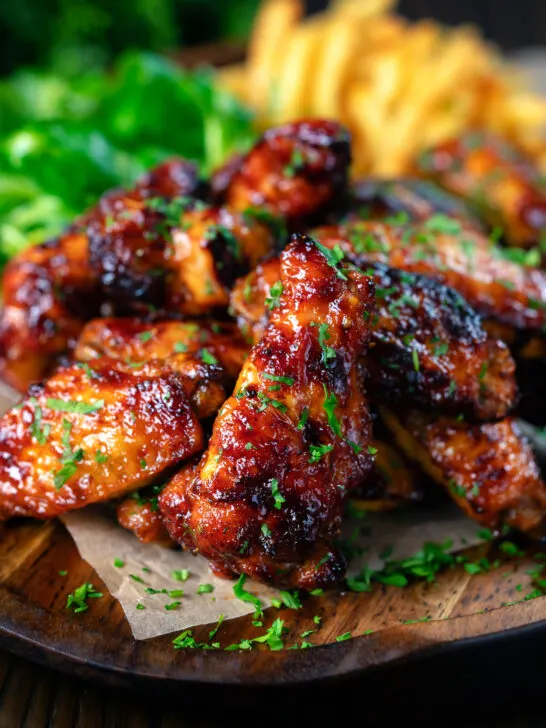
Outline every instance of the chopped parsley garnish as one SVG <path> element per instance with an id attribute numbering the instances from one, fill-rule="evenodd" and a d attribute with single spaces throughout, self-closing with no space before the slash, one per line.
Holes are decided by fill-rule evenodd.
<path id="1" fill-rule="evenodd" d="M 325 366 L 329 366 L 332 361 L 336 359 L 337 354 L 335 349 L 327 345 L 326 343 L 331 337 L 328 330 L 328 324 L 324 323 L 320 324 L 311 323 L 312 326 L 318 326 L 319 330 L 319 344 L 322 350 L 322 362 Z"/>
<path id="2" fill-rule="evenodd" d="M 175 601 L 171 603 L 169 603 L 164 605 L 165 610 L 170 611 L 177 609 L 181 604 L 181 602 L 179 601 Z"/>
<path id="3" fill-rule="evenodd" d="M 440 213 L 435 213 L 424 223 L 424 227 L 430 232 L 443 234 L 454 235 L 461 233 L 462 229 L 461 224 L 455 219 Z"/>
<path id="4" fill-rule="evenodd" d="M 134 581 L 138 583 L 143 584 L 145 583 L 141 577 L 137 575 L 133 574 L 129 574 L 129 577 Z"/>
<path id="5" fill-rule="evenodd" d="M 271 531 L 266 523 L 263 523 L 261 526 L 261 530 L 262 534 L 266 537 L 268 537 L 271 535 Z"/>
<path id="6" fill-rule="evenodd" d="M 272 493 L 274 500 L 274 506 L 277 510 L 281 509 L 283 503 L 285 503 L 285 499 L 280 492 L 278 487 L 279 483 L 278 479 L 274 478 L 271 481 L 271 487 Z"/>
<path id="7" fill-rule="evenodd" d="M 184 353 L 188 351 L 188 345 L 182 342 L 175 342 L 174 347 L 174 352 L 177 353 Z"/>
<path id="8" fill-rule="evenodd" d="M 285 384 L 289 386 L 293 385 L 295 380 L 291 377 L 277 375 L 273 375 L 268 373 L 264 373 L 262 378 L 269 380 Z"/>
<path id="9" fill-rule="evenodd" d="M 321 596 L 324 594 L 324 590 L 322 588 L 318 588 L 309 592 L 311 596 Z"/>
<path id="10" fill-rule="evenodd" d="M 303 430 L 308 420 L 309 414 L 309 409 L 305 407 L 302 411 L 297 427 L 298 430 Z"/>
<path id="11" fill-rule="evenodd" d="M 297 592 L 297 591 L 293 592 L 285 591 L 280 591 L 280 596 L 284 604 L 287 608 L 294 609 L 300 609 L 302 606 L 301 601 Z"/>
<path id="12" fill-rule="evenodd" d="M 343 280 L 348 280 L 346 275 L 338 266 L 341 260 L 343 260 L 345 256 L 339 245 L 336 245 L 331 249 L 315 241 L 317 247 L 326 259 L 328 265 L 335 269 L 337 277 Z"/>
<path id="13" fill-rule="evenodd" d="M 100 410 L 104 405 L 104 400 L 98 400 L 93 403 L 87 403 L 79 401 L 54 399 L 49 397 L 46 401 L 46 406 L 52 410 L 80 414 L 89 414 Z"/>
<path id="14" fill-rule="evenodd" d="M 200 353 L 202 361 L 207 364 L 212 365 L 218 365 L 219 363 L 218 359 L 206 349 L 202 349 Z"/>
<path id="15" fill-rule="evenodd" d="M 144 343 L 145 343 L 151 340 L 153 336 L 153 332 L 151 331 L 145 331 L 138 334 L 138 339 Z"/>
<path id="16" fill-rule="evenodd" d="M 265 303 L 268 308 L 272 311 L 280 305 L 280 298 L 284 290 L 283 285 L 281 281 L 277 281 L 270 289 L 270 295 L 265 299 Z"/>
<path id="17" fill-rule="evenodd" d="M 103 453 L 99 450 L 98 449 L 95 453 L 94 458 L 95 462 L 102 464 L 106 462 L 109 458 L 109 456 Z"/>
<path id="18" fill-rule="evenodd" d="M 67 571 L 65 570 L 59 570 L 58 573 L 60 576 L 65 576 L 67 575 Z"/>
<path id="19" fill-rule="evenodd" d="M 121 559 L 119 558 L 115 558 L 113 563 L 116 568 L 122 568 L 125 566 L 125 562 Z"/>
<path id="20" fill-rule="evenodd" d="M 103 596 L 103 594 L 95 590 L 94 586 L 90 583 L 85 583 L 75 589 L 72 593 L 67 595 L 67 599 L 66 608 L 72 608 L 75 614 L 86 611 L 89 607 L 86 601 L 90 598 L 99 598 Z"/>
<path id="21" fill-rule="evenodd" d="M 413 366 L 415 371 L 418 372 L 420 371 L 420 367 L 419 356 L 417 349 L 412 349 L 412 356 Z"/>
<path id="22" fill-rule="evenodd" d="M 337 636 L 336 638 L 336 642 L 342 642 L 351 639 L 352 635 L 352 633 L 351 632 L 347 632 L 345 633 Z"/>
<path id="23" fill-rule="evenodd" d="M 214 591 L 214 587 L 212 584 L 208 583 L 204 583 L 197 586 L 196 593 L 199 594 L 204 594 L 211 593 Z"/>
<path id="24" fill-rule="evenodd" d="M 42 426 L 42 407 L 36 406 L 34 410 L 34 418 L 30 428 L 30 433 L 40 445 L 46 444 L 48 438 L 51 430 L 51 426 L 47 424 Z"/>
<path id="25" fill-rule="evenodd" d="M 144 610 L 146 608 L 145 605 L 140 602 L 139 601 L 136 605 L 136 609 L 139 610 Z"/>
<path id="26" fill-rule="evenodd" d="M 330 444 L 331 445 L 311 445 L 309 449 L 310 453 L 309 463 L 315 463 L 319 461 L 324 455 L 333 450 L 334 446 Z"/>
<path id="27" fill-rule="evenodd" d="M 305 158 L 302 150 L 295 146 L 292 151 L 290 160 L 288 164 L 284 167 L 284 173 L 287 177 L 291 178 L 295 177 L 296 173 L 304 166 L 305 162 Z"/>
<path id="28" fill-rule="evenodd" d="M 258 597 L 247 591 L 244 587 L 247 578 L 246 574 L 241 574 L 237 582 L 233 587 L 233 592 L 236 598 L 244 602 L 251 603 L 255 609 L 255 616 L 260 616 L 263 614 L 262 609 L 262 603 Z"/>
<path id="29" fill-rule="evenodd" d="M 327 387 L 323 384 L 325 399 L 323 403 L 323 408 L 326 412 L 328 424 L 336 436 L 341 436 L 341 425 L 335 414 L 335 409 L 338 403 L 334 393 L 328 391 Z"/>

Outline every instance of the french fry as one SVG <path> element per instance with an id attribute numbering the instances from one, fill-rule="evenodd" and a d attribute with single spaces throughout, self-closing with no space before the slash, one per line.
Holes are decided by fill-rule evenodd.
<path id="1" fill-rule="evenodd" d="M 334 117 L 346 124 L 353 133 L 354 170 L 356 174 L 399 175 L 407 172 L 415 156 L 424 149 L 472 128 L 484 128 L 500 133 L 527 151 L 541 168 L 546 169 L 546 144 L 542 141 L 546 125 L 546 101 L 525 90 L 516 74 L 502 60 L 496 50 L 471 27 L 446 28 L 430 19 L 411 23 L 394 14 L 395 0 L 333 0 L 325 12 L 303 19 L 303 0 L 264 0 L 253 30 L 246 66 L 221 71 L 220 76 L 227 88 L 256 109 L 260 124 L 265 126 L 305 116 Z"/>

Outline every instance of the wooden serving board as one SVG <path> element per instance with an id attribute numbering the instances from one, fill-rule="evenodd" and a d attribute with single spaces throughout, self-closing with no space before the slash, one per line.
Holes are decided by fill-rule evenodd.
<path id="1" fill-rule="evenodd" d="M 81 559 L 69 534 L 60 522 L 25 522 L 3 524 L 0 539 L 0 645 L 18 654 L 61 669 L 119 684 L 152 683 L 169 685 L 194 682 L 239 685 L 290 684 L 338 676 L 348 676 L 435 647 L 495 633 L 501 633 L 546 619 L 546 600 L 542 597 L 509 606 L 501 605 L 521 599 L 533 589 L 525 571 L 537 565 L 530 550 L 520 558 L 510 560 L 487 574 L 470 575 L 461 568 L 446 570 L 431 584 L 417 583 L 404 588 L 378 586 L 372 593 L 335 593 L 305 599 L 302 609 L 267 609 L 262 629 L 253 627 L 251 615 L 224 623 L 215 638 L 223 647 L 260 634 L 279 616 L 289 629 L 285 639 L 286 648 L 302 642 L 301 633 L 314 629 L 305 639 L 317 647 L 271 652 L 267 647 L 255 646 L 252 651 L 195 650 L 174 650 L 171 635 L 135 642 L 120 606 L 91 567 Z M 66 595 L 84 582 L 90 582 L 105 595 L 101 598 L 89 600 L 90 610 L 76 615 L 66 608 Z M 471 550 L 472 560 L 486 555 L 492 560 L 499 556 L 496 546 L 488 542 Z M 212 624 L 194 629 L 196 641 L 207 641 Z M 336 637 L 350 631 L 354 638 L 337 643 Z M 320 628 L 312 621 L 315 614 L 321 617 Z"/>

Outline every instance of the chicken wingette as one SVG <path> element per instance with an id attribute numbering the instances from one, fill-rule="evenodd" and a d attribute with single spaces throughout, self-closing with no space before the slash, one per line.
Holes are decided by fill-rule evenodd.
<path id="1" fill-rule="evenodd" d="M 416 173 L 434 181 L 446 189 L 468 200 L 492 226 L 497 226 L 507 242 L 516 246 L 527 247 L 538 244 L 546 230 L 546 190 L 543 177 L 530 159 L 506 141 L 490 133 L 475 131 L 444 142 L 422 154 L 416 162 Z"/>
<path id="2" fill-rule="evenodd" d="M 225 398 L 224 388 L 217 381 L 223 370 L 184 354 L 178 354 L 167 360 L 132 364 L 104 357 L 92 363 L 77 363 L 61 368 L 45 383 L 32 385 L 26 397 L 0 419 L 0 513 L 4 516 L 27 516 L 49 518 L 90 503 L 112 499 L 144 486 L 168 468 L 198 453 L 204 448 L 205 440 L 200 420 L 215 414 Z"/>
<path id="3" fill-rule="evenodd" d="M 371 446 L 371 422 L 364 391 L 363 357 L 368 337 L 368 322 L 373 307 L 373 282 L 356 269 L 319 250 L 312 239 L 297 235 L 281 256 L 281 274 L 278 295 L 270 305 L 272 316 L 261 340 L 252 350 L 244 365 L 232 397 L 223 405 L 214 425 L 208 448 L 197 466 L 185 468 L 162 491 L 159 498 L 160 512 L 173 539 L 208 558 L 216 573 L 226 576 L 243 573 L 275 585 L 310 589 L 332 585 L 344 575 L 345 561 L 335 544 L 347 495 L 369 476 L 373 461 Z M 324 333 L 328 333 L 328 346 L 324 345 Z"/>
<path id="4" fill-rule="evenodd" d="M 516 422 L 510 418 L 493 423 L 470 424 L 458 419 L 435 416 L 414 411 L 394 413 L 382 408 L 381 413 L 385 422 L 394 434 L 398 444 L 409 458 L 416 460 L 433 479 L 444 486 L 450 495 L 467 515 L 496 532 L 505 526 L 542 536 L 541 529 L 546 511 L 546 489 L 541 477 L 531 448 L 519 431 Z"/>
<path id="5" fill-rule="evenodd" d="M 102 318 L 91 321 L 84 327 L 74 351 L 75 359 L 82 361 L 91 361 L 105 356 L 129 362 L 142 362 L 152 359 L 164 359 L 179 353 L 188 353 L 208 363 L 221 365 L 228 379 L 237 380 L 250 346 L 242 336 L 236 324 L 229 322 L 217 322 L 209 320 L 183 321 L 163 321 L 149 322 L 129 317 L 123 318 Z"/>
<path id="6" fill-rule="evenodd" d="M 373 260 L 407 272 L 423 274 L 444 283 L 459 292 L 473 308 L 485 318 L 516 329 L 542 333 L 546 320 L 546 272 L 522 265 L 507 258 L 502 249 L 480 234 L 467 230 L 453 219 L 436 215 L 427 222 L 414 225 L 367 221 L 348 223 L 344 225 L 323 227 L 311 233 L 321 242 L 332 249 L 338 246 L 357 266 L 364 267 Z"/>
<path id="7" fill-rule="evenodd" d="M 396 270 L 374 262 L 365 266 L 365 272 L 374 277 L 376 292 L 376 310 L 370 318 L 370 347 L 366 357 L 368 374 L 371 384 L 370 393 L 376 401 L 429 410 L 466 414 L 477 419 L 495 419 L 505 416 L 514 404 L 516 396 L 513 361 L 505 344 L 486 335 L 479 317 L 455 291 L 432 279 Z M 231 301 L 232 309 L 244 334 L 258 342 L 271 315 L 267 302 L 273 300 L 280 276 L 280 263 L 277 257 L 258 265 L 256 270 L 238 282 L 233 291 Z M 330 344 L 326 331 L 318 330 L 326 352 Z"/>
<path id="8" fill-rule="evenodd" d="M 73 346 L 85 321 L 97 315 L 104 298 L 96 272 L 91 265 L 87 227 L 108 219 L 116 212 L 121 211 L 130 199 L 133 204 L 142 204 L 147 198 L 187 195 L 195 191 L 198 184 L 197 170 L 194 165 L 182 160 L 173 160 L 158 167 L 143 177 L 132 191 L 108 193 L 78 221 L 57 239 L 24 250 L 7 264 L 3 277 L 3 307 L 0 313 L 0 377 L 20 391 L 25 391 L 29 384 L 39 380 L 48 374 L 57 357 Z"/>
<path id="9" fill-rule="evenodd" d="M 269 129 L 247 154 L 231 161 L 214 175 L 211 182 L 213 194 L 218 201 L 241 211 L 257 208 L 283 218 L 291 229 L 301 229 L 306 225 L 324 220 L 327 213 L 338 206 L 348 194 L 348 176 L 351 159 L 349 133 L 343 126 L 334 121 L 314 119 L 300 121 Z"/>

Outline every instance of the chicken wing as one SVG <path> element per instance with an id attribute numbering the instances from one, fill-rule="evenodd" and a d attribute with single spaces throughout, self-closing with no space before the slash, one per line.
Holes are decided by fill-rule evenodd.
<path id="1" fill-rule="evenodd" d="M 116 510 L 117 520 L 122 527 L 130 531 L 143 543 L 154 543 L 164 546 L 175 546 L 162 521 L 158 506 L 158 495 L 152 492 L 149 496 L 145 490 L 136 492 L 128 496 L 118 503 Z"/>
<path id="2" fill-rule="evenodd" d="M 427 474 L 445 487 L 451 496 L 468 516 L 497 532 L 505 525 L 524 532 L 537 531 L 542 523 L 546 506 L 546 490 L 530 447 L 518 430 L 516 422 L 510 418 L 494 423 L 472 425 L 460 420 L 433 416 L 413 411 L 395 413 L 382 409 L 382 417 L 394 434 L 399 445 L 407 456 L 419 462 Z"/>
<path id="3" fill-rule="evenodd" d="M 252 349 L 240 375 L 233 396 L 226 402 L 217 418 L 207 450 L 196 468 L 186 468 L 163 489 L 159 501 L 165 524 L 174 540 L 208 557 L 215 571 L 226 576 L 241 572 L 278 585 L 310 589 L 333 584 L 344 574 L 344 559 L 332 542 L 338 533 L 345 499 L 370 473 L 373 460 L 370 450 L 370 418 L 363 389 L 364 373 L 360 363 L 368 339 L 367 322 L 373 303 L 373 282 L 352 267 L 337 263 L 335 257 L 324 255 L 309 237 L 296 236 L 281 256 L 281 290 L 272 307 L 270 321 L 259 344 Z M 321 331 L 328 332 L 328 355 L 321 344 Z"/>
<path id="4" fill-rule="evenodd" d="M 485 228 L 463 200 L 445 191 L 430 181 L 409 177 L 394 179 L 367 178 L 355 181 L 351 186 L 350 195 L 350 208 L 345 221 L 367 220 L 371 219 L 396 221 L 400 223 L 415 222 L 424 222 L 435 215 L 452 218 L 466 229 L 483 232 Z"/>
<path id="5" fill-rule="evenodd" d="M 437 216 L 420 225 L 397 225 L 390 223 L 364 222 L 320 228 L 313 231 L 313 235 L 328 248 L 339 247 L 357 266 L 364 267 L 372 261 L 380 262 L 405 271 L 433 277 L 458 291 L 469 304 L 485 318 L 489 318 L 517 329 L 540 331 L 544 328 L 546 307 L 546 273 L 537 269 L 524 266 L 505 257 L 502 249 L 494 245 L 485 237 L 467 230 L 454 220 Z"/>
<path id="6" fill-rule="evenodd" d="M 542 177 L 529 158 L 504 140 L 490 133 L 476 131 L 440 144 L 422 154 L 416 162 L 417 173 L 432 179 L 446 189 L 465 198 L 475 206 L 491 225 L 500 227 L 506 240 L 513 245 L 527 247 L 538 243 L 546 228 L 546 191 Z"/>
<path id="7" fill-rule="evenodd" d="M 209 363 L 218 364 L 223 368 L 228 378 L 234 382 L 239 374 L 249 350 L 249 346 L 236 325 L 228 322 L 214 322 L 209 320 L 187 321 L 166 321 L 148 322 L 133 318 L 100 318 L 89 322 L 82 331 L 74 352 L 75 359 L 82 361 L 90 361 L 105 356 L 130 362 L 142 362 L 151 359 L 164 359 L 178 353 L 186 352 Z"/>
<path id="8" fill-rule="evenodd" d="M 25 250 L 7 264 L 3 278 L 3 293 L 4 307 L 0 314 L 0 377 L 21 391 L 25 391 L 30 383 L 37 381 L 47 374 L 57 356 L 73 346 L 85 320 L 97 316 L 103 297 L 97 277 L 90 263 L 87 228 L 98 220 L 109 219 L 113 212 L 123 206 L 123 200 L 130 199 L 135 203 L 154 195 L 186 195 L 196 190 L 198 182 L 197 171 L 194 165 L 181 160 L 174 160 L 158 167 L 139 181 L 130 193 L 108 193 L 71 228 L 57 239 Z"/>
<path id="9" fill-rule="evenodd" d="M 229 291 L 237 275 L 254 267 L 259 260 L 275 248 L 275 237 L 270 227 L 256 218 L 223 208 L 214 208 L 188 198 L 157 198 L 136 201 L 128 199 L 113 212 L 89 226 L 91 264 L 96 272 L 106 297 L 118 314 L 143 313 L 158 310 L 172 314 L 201 315 L 224 309 L 228 306 Z"/>
<path id="10" fill-rule="evenodd" d="M 136 366 L 106 357 L 92 363 L 77 363 L 59 369 L 56 374 L 43 384 L 32 385 L 25 399 L 0 419 L 0 511 L 5 515 L 47 518 L 95 502 L 115 498 L 144 486 L 169 467 L 203 450 L 204 436 L 199 420 L 215 413 L 225 398 L 224 390 L 216 380 L 221 373 L 220 368 L 197 361 L 184 353 L 162 362 L 152 361 Z"/>
<path id="11" fill-rule="evenodd" d="M 301 229 L 303 225 L 323 219 L 327 212 L 336 206 L 347 193 L 349 165 L 351 161 L 349 132 L 343 126 L 333 121 L 316 119 L 298 121 L 269 129 L 247 154 L 230 162 L 213 176 L 211 186 L 213 194 L 218 201 L 243 211 L 249 208 L 260 208 L 286 219 L 290 227 Z"/>
<path id="12" fill-rule="evenodd" d="M 372 448 L 376 451 L 374 468 L 370 478 L 352 494 L 350 502 L 352 506 L 365 511 L 393 511 L 403 506 L 419 502 L 423 497 L 423 491 L 419 484 L 415 473 L 397 448 L 383 440 L 373 439 Z"/>
<path id="13" fill-rule="evenodd" d="M 372 386 L 370 391 L 377 401 L 429 410 L 457 413 L 463 412 L 472 417 L 488 420 L 504 417 L 514 404 L 516 396 L 513 361 L 506 344 L 486 336 L 479 317 L 454 290 L 432 279 L 399 271 L 377 263 L 366 265 L 365 272 L 374 278 L 376 290 L 376 313 L 369 319 L 371 343 L 367 358 L 367 369 Z M 280 276 L 280 259 L 271 259 L 258 266 L 248 277 L 239 281 L 233 290 L 231 304 L 243 333 L 258 342 L 267 324 L 270 311 L 266 303 L 271 297 Z M 322 343 L 327 352 L 330 341 L 323 335 Z"/>

